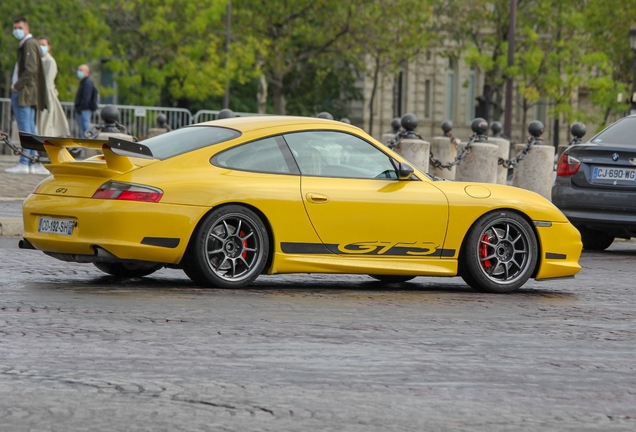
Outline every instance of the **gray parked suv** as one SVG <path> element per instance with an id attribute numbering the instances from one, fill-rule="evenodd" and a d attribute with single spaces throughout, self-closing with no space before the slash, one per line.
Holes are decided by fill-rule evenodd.
<path id="1" fill-rule="evenodd" d="M 557 176 L 552 192 L 552 201 L 580 231 L 584 248 L 590 250 L 605 250 L 617 237 L 628 239 L 636 235 L 636 115 L 632 115 L 614 123 L 585 143 L 570 146 L 559 159 L 557 165 Z"/>

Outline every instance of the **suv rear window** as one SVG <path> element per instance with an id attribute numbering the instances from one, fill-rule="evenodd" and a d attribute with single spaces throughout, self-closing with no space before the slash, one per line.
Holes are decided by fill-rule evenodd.
<path id="1" fill-rule="evenodd" d="M 161 160 L 170 158 L 185 153 L 202 148 L 227 141 L 240 136 L 241 132 L 231 129 L 222 127 L 210 126 L 190 126 L 140 141 L 145 145 L 150 148 L 154 157 Z"/>
<path id="2" fill-rule="evenodd" d="M 593 138 L 590 142 L 596 144 L 605 144 L 628 145 L 636 146 L 636 117 L 627 117 L 618 121 L 601 132 Z"/>

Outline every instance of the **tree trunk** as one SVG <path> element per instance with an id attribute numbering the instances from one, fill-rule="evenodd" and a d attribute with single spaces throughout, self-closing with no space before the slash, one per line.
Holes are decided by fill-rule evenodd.
<path id="1" fill-rule="evenodd" d="M 522 141 L 524 141 L 524 137 L 526 136 L 527 130 L 527 112 L 530 108 L 531 107 L 528 103 L 528 101 L 524 96 L 522 104 L 522 114 L 521 133 Z"/>
<path id="2" fill-rule="evenodd" d="M 369 103 L 369 132 L 368 130 L 369 135 L 373 136 L 374 111 L 373 110 L 378 83 L 378 79 L 380 67 L 380 60 L 379 55 L 376 59 L 373 82 L 373 86 Z"/>
<path id="3" fill-rule="evenodd" d="M 283 78 L 282 76 L 275 76 L 270 79 L 270 85 L 272 89 L 272 94 L 274 109 L 275 114 L 280 115 L 286 115 L 286 100 L 284 95 Z"/>
<path id="4" fill-rule="evenodd" d="M 257 104 L 257 112 L 260 114 L 266 114 L 267 103 L 268 85 L 266 77 L 264 74 L 261 74 L 258 79 Z"/>

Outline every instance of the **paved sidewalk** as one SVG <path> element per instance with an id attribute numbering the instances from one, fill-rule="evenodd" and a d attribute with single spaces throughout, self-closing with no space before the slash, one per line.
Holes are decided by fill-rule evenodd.
<path id="1" fill-rule="evenodd" d="M 5 169 L 13 166 L 18 163 L 19 157 L 10 155 L 0 155 L 0 236 L 20 236 L 23 232 L 23 227 L 21 211 L 22 201 L 32 192 L 36 185 L 46 177 L 45 175 L 21 174 L 9 174 L 4 172 Z"/>

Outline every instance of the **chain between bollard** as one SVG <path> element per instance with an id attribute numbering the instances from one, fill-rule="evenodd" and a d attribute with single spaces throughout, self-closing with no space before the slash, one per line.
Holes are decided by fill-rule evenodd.
<path id="1" fill-rule="evenodd" d="M 15 155 L 23 156 L 24 157 L 34 164 L 39 163 L 40 159 L 39 154 L 38 156 L 37 152 L 35 156 L 29 155 L 24 153 L 24 149 L 20 147 L 15 146 L 9 139 L 9 135 L 2 131 L 0 131 L 0 134 L 4 143 L 8 145 L 8 147 L 12 149 Z"/>
<path id="2" fill-rule="evenodd" d="M 409 131 L 405 130 L 403 131 L 399 131 L 391 140 L 388 145 L 389 148 L 393 150 L 393 149 L 399 145 L 401 141 L 409 136 L 415 135 L 418 139 L 423 140 L 424 140 L 422 136 L 414 131 Z"/>
<path id="3" fill-rule="evenodd" d="M 434 168 L 439 169 L 446 169 L 451 170 L 453 166 L 459 165 L 464 158 L 470 153 L 470 149 L 473 143 L 476 142 L 479 137 L 480 136 L 476 134 L 472 134 L 469 138 L 468 142 L 460 154 L 457 155 L 453 161 L 446 164 L 444 164 L 440 161 L 434 158 L 434 154 L 430 151 L 429 162 Z M 457 145 L 456 139 L 449 131 L 446 135 L 448 136 L 453 144 Z"/>
<path id="4" fill-rule="evenodd" d="M 515 167 L 518 163 L 525 159 L 525 158 L 531 149 L 533 145 L 540 141 L 544 141 L 539 137 L 530 136 L 527 141 L 524 147 L 515 157 L 511 159 L 507 159 L 499 158 L 498 161 L 498 165 L 501 165 L 505 168 Z"/>
<path id="5" fill-rule="evenodd" d="M 126 127 L 116 122 L 113 124 L 108 124 L 103 123 L 99 125 L 94 126 L 85 133 L 86 137 L 90 139 L 94 139 L 102 132 L 107 128 L 115 127 L 121 134 L 129 135 Z M 138 141 L 136 137 L 131 135 L 133 143 Z"/>

